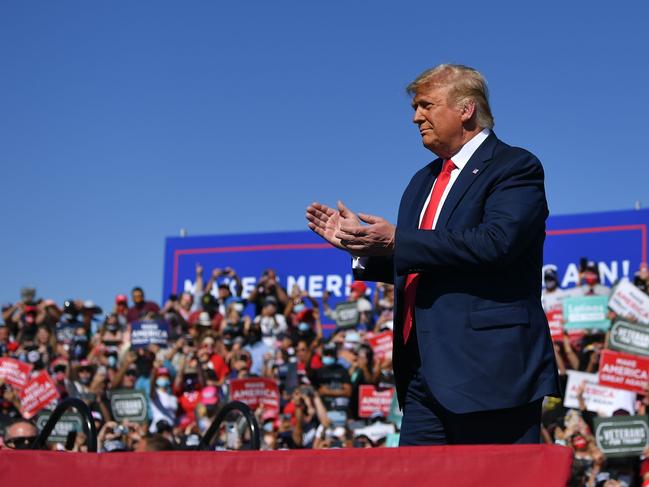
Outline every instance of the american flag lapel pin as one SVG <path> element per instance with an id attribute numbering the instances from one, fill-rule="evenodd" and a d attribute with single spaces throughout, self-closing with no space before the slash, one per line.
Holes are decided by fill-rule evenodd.
<path id="1" fill-rule="evenodd" d="M 479 171 L 479 169 L 477 168 L 472 171 L 472 172 L 475 176 Z"/>

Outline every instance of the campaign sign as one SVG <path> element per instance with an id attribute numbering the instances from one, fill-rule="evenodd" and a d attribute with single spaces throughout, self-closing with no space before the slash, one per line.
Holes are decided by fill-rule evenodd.
<path id="1" fill-rule="evenodd" d="M 393 345 L 393 338 L 392 333 L 390 330 L 374 335 L 370 336 L 367 340 L 374 353 L 375 360 L 382 360 L 386 357 L 392 357 Z"/>
<path id="2" fill-rule="evenodd" d="M 599 368 L 599 384 L 641 393 L 645 393 L 649 384 L 649 358 L 645 358 L 637 356 L 609 350 L 603 350 L 601 354 Z"/>
<path id="3" fill-rule="evenodd" d="M 24 418 L 28 419 L 36 415 L 39 411 L 52 402 L 59 398 L 59 394 L 53 381 L 47 372 L 44 370 L 30 380 L 20 394 L 21 408 L 21 413 Z"/>
<path id="4" fill-rule="evenodd" d="M 379 391 L 375 386 L 371 385 L 359 385 L 358 414 L 360 418 L 369 418 L 375 413 L 379 413 L 384 417 L 389 417 L 393 397 L 396 389 L 392 388 Z"/>
<path id="5" fill-rule="evenodd" d="M 618 320 L 611 328 L 609 336 L 608 348 L 623 352 L 649 357 L 649 327 L 642 325 L 637 325 Z"/>
<path id="6" fill-rule="evenodd" d="M 400 437 L 400 433 L 388 433 L 386 437 L 385 447 L 390 448 L 397 448 L 399 445 Z"/>
<path id="7" fill-rule="evenodd" d="M 75 334 L 76 328 L 83 325 L 77 322 L 69 322 L 61 321 L 56 324 L 55 331 L 56 338 L 59 343 L 69 344 L 73 341 Z"/>
<path id="8" fill-rule="evenodd" d="M 616 457 L 639 456 L 642 452 L 649 442 L 649 424 L 647 416 L 617 416 L 609 418 L 602 418 L 598 417 L 594 418 L 595 437 L 598 448 L 608 457 Z"/>
<path id="9" fill-rule="evenodd" d="M 117 421 L 130 420 L 128 421 L 143 423 L 147 418 L 148 407 L 147 396 L 143 391 L 134 389 L 121 389 L 110 392 L 110 404 L 113 417 Z"/>
<path id="10" fill-rule="evenodd" d="M 628 279 L 624 279 L 616 285 L 610 297 L 608 306 L 616 313 L 622 317 L 634 317 L 639 323 L 649 324 L 649 297 L 641 290 L 632 284 Z"/>
<path id="11" fill-rule="evenodd" d="M 604 416 L 611 416 L 613 412 L 619 409 L 623 409 L 632 414 L 635 410 L 636 393 L 630 391 L 608 387 L 598 384 L 598 375 L 574 370 L 567 370 L 568 377 L 563 405 L 567 408 L 579 409 L 578 392 L 581 384 L 585 382 L 585 386 L 583 397 L 585 403 L 586 409 Z"/>
<path id="12" fill-rule="evenodd" d="M 234 379 L 230 380 L 230 400 L 242 402 L 250 407 L 254 411 L 262 404 L 264 412 L 275 416 L 279 415 L 280 399 L 278 386 L 276 380 L 265 378 L 248 378 L 244 379 Z"/>
<path id="13" fill-rule="evenodd" d="M 343 329 L 354 328 L 358 325 L 360 316 L 357 302 L 344 302 L 337 304 L 334 310 L 334 315 L 338 329 Z"/>
<path id="14" fill-rule="evenodd" d="M 50 435 L 47 439 L 48 443 L 61 443 L 66 441 L 68 433 L 72 431 L 80 432 L 83 431 L 83 420 L 80 414 L 71 412 L 63 414 L 59 420 L 55 425 Z M 51 412 L 43 412 L 36 417 L 36 425 L 39 431 L 42 431 L 45 425 L 51 416 Z"/>
<path id="15" fill-rule="evenodd" d="M 131 346 L 133 349 L 142 348 L 152 344 L 154 344 L 166 347 L 168 343 L 169 330 L 169 326 L 167 322 L 163 320 L 148 320 L 144 321 L 137 321 L 132 323 Z"/>
<path id="16" fill-rule="evenodd" d="M 25 363 L 13 358 L 4 357 L 0 359 L 0 380 L 1 380 L 21 391 L 26 386 L 29 381 L 29 376 L 33 367 L 31 364 Z"/>
<path id="17" fill-rule="evenodd" d="M 556 308 L 550 310 L 546 312 L 547 321 L 550 329 L 551 337 L 553 341 L 559 341 L 563 340 L 564 331 L 563 320 L 563 310 L 560 308 Z"/>
<path id="18" fill-rule="evenodd" d="M 566 329 L 596 329 L 607 330 L 610 326 L 610 322 L 607 318 L 608 312 L 608 298 L 605 296 L 586 296 L 582 297 L 575 297 L 563 299 L 563 313 Z"/>

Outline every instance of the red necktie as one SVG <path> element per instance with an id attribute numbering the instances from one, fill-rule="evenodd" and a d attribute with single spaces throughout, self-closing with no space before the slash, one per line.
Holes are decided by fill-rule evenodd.
<path id="1" fill-rule="evenodd" d="M 448 159 L 444 164 L 442 170 L 434 184 L 430 200 L 420 224 L 419 229 L 426 230 L 431 230 L 438 207 L 445 190 L 450 180 L 451 173 L 456 167 L 452 160 Z M 405 287 L 404 306 L 404 326 L 403 331 L 404 345 L 407 341 L 413 324 L 414 308 L 416 297 L 417 284 L 419 279 L 419 274 L 408 274 Z"/>

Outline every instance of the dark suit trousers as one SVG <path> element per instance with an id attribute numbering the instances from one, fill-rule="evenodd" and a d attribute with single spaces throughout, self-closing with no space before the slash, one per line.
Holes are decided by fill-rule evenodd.
<path id="1" fill-rule="evenodd" d="M 540 444 L 541 399 L 520 407 L 463 414 L 456 414 L 444 408 L 433 396 L 420 373 L 416 371 L 410 382 L 406 395 L 400 437 L 400 446 L 470 444 Z"/>

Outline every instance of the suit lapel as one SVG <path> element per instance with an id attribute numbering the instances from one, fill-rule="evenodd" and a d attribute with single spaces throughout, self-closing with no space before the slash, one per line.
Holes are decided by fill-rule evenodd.
<path id="1" fill-rule="evenodd" d="M 419 228 L 419 218 L 423 209 L 423 207 L 431 191 L 434 182 L 441 171 L 442 165 L 442 159 L 437 159 L 429 164 L 430 171 L 425 171 L 424 175 L 421 179 L 419 186 L 417 187 L 413 196 L 412 205 L 410 205 L 410 210 L 407 221 L 410 228 Z"/>
<path id="2" fill-rule="evenodd" d="M 493 131 L 474 153 L 460 173 L 450 190 L 445 200 L 436 224 L 436 228 L 445 228 L 450 217 L 456 207 L 466 192 L 477 178 L 481 175 L 484 163 L 491 159 L 498 140 Z"/>

